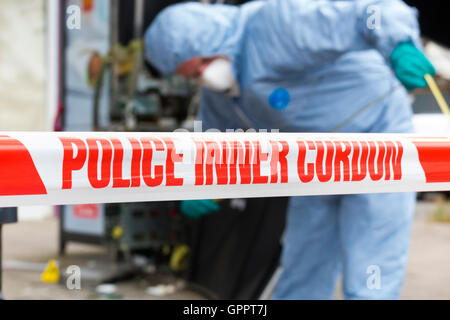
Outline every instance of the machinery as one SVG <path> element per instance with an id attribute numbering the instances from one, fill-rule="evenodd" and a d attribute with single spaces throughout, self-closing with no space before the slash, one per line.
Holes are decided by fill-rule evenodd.
<path id="1" fill-rule="evenodd" d="M 167 4 L 145 1 L 87 1 L 67 0 L 62 9 L 64 13 L 71 4 L 81 7 L 81 23 L 83 27 L 79 30 L 66 28 L 63 38 L 63 108 L 60 113 L 61 130 L 70 131 L 172 131 L 180 126 L 187 117 L 187 112 L 198 88 L 185 79 L 175 76 L 164 78 L 156 77 L 150 68 L 145 66 L 143 55 L 142 36 L 144 30 L 156 13 L 154 9 Z M 186 241 L 183 219 L 178 212 L 178 203 L 172 202 L 151 203 L 95 204 L 64 206 L 60 208 L 60 254 L 65 253 L 66 244 L 73 241 L 104 246 L 114 251 L 118 260 L 130 261 L 133 254 L 137 252 L 155 257 L 163 251 L 174 259 L 166 261 L 173 271 L 180 271 L 180 261 L 183 261 L 183 245 Z M 129 22 L 133 22 L 132 28 L 128 29 Z"/>
<path id="2" fill-rule="evenodd" d="M 74 241 L 105 246 L 115 252 L 117 260 L 123 260 L 130 257 L 133 252 L 147 251 L 153 253 L 174 248 L 186 241 L 186 235 L 183 229 L 183 217 L 179 214 L 176 202 L 154 202 L 150 203 L 92 204 L 62 206 L 61 221 L 60 254 L 64 253 L 67 242 Z"/>

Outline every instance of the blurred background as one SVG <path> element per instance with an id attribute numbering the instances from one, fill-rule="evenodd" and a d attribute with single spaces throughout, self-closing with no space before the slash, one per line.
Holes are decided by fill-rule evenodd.
<path id="1" fill-rule="evenodd" d="M 276 275 L 281 247 L 280 242 L 285 222 L 286 198 L 238 199 L 221 201 L 221 213 L 193 221 L 180 215 L 178 202 L 86 205 L 51 207 L 19 207 L 19 223 L 4 227 L 3 288 L 5 298 L 46 299 L 159 299 L 267 298 Z M 197 109 L 199 88 L 196 84 L 179 76 L 162 77 L 143 58 L 142 35 L 154 18 L 164 7 L 182 1 L 168 0 L 1 0 L 0 5 L 0 131 L 172 131 L 180 127 L 192 130 Z M 450 299 L 450 206 L 447 201 L 448 194 L 420 194 L 414 226 L 410 260 L 403 296 L 407 299 Z M 443 1 L 405 1 L 419 9 L 425 52 L 438 71 L 436 78 L 446 100 L 450 101 L 450 47 L 448 19 L 444 16 Z M 418 132 L 426 134 L 450 134 L 449 118 L 442 114 L 428 89 L 419 89 L 411 93 Z M 81 267 L 81 290 L 67 289 L 67 267 L 72 265 Z M 80 9 L 82 29 L 78 29 L 75 20 L 68 21 L 72 4 Z M 209 1 L 237 5 L 247 1 Z"/>

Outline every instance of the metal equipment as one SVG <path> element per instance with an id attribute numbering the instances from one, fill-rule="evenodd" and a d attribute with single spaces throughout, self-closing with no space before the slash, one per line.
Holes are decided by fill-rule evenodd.
<path id="1" fill-rule="evenodd" d="M 67 243 L 72 241 L 105 246 L 114 251 L 119 260 L 130 256 L 133 252 L 142 250 L 159 251 L 165 246 L 174 247 L 185 242 L 186 238 L 183 227 L 183 218 L 178 212 L 178 202 L 153 202 L 151 203 L 95 204 L 63 206 L 60 213 L 60 254 L 64 254 Z"/>
<path id="2" fill-rule="evenodd" d="M 185 119 L 192 97 L 196 94 L 197 87 L 187 80 L 177 76 L 162 78 L 155 76 L 145 64 L 143 56 L 143 47 L 141 38 L 146 28 L 160 9 L 177 1 L 133 1 L 112 0 L 95 2 L 93 6 L 82 8 L 83 22 L 82 30 L 65 29 L 64 40 L 65 45 L 63 87 L 64 107 L 62 114 L 63 131 L 172 131 L 180 126 Z M 171 202 L 111 205 L 107 204 L 96 205 L 92 204 L 60 207 L 60 253 L 64 253 L 67 242 L 74 241 L 105 246 L 115 251 L 119 258 L 128 258 L 130 253 L 140 250 L 157 250 L 178 247 L 184 239 L 181 217 L 177 213 L 177 203 Z M 79 2 L 67 0 L 65 6 Z"/>

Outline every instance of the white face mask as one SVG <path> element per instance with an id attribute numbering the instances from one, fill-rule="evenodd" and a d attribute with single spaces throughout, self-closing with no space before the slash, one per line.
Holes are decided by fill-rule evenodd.
<path id="1" fill-rule="evenodd" d="M 230 61 L 222 58 L 218 58 L 213 61 L 208 65 L 204 71 L 201 76 L 200 83 L 204 86 L 210 89 L 220 92 L 230 92 L 236 85 L 236 81 L 233 75 L 232 70 L 232 65 Z"/>

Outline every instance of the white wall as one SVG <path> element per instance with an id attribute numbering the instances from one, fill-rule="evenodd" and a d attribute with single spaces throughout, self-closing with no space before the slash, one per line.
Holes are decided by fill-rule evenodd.
<path id="1" fill-rule="evenodd" d="M 45 0 L 0 0 L 0 131 L 11 130 L 46 130 L 46 112 L 45 108 L 46 98 L 46 87 L 45 83 L 46 73 L 45 26 Z"/>
<path id="2" fill-rule="evenodd" d="M 0 131 L 37 130 L 47 130 L 46 97 L 46 64 L 47 60 L 46 37 L 45 0 L 0 0 Z M 37 207 L 19 207 L 19 220 L 40 219 L 52 214 L 52 207 L 44 206 Z"/>

